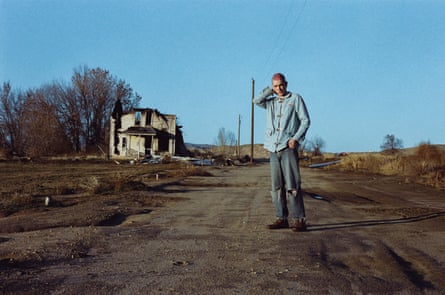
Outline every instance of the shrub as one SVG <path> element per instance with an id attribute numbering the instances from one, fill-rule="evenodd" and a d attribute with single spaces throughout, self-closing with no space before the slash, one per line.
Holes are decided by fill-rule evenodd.
<path id="1" fill-rule="evenodd" d="M 436 170 L 443 165 L 443 161 L 444 157 L 442 152 L 436 146 L 429 144 L 425 143 L 418 146 L 416 154 L 418 159 L 418 169 L 417 173 L 420 175 L 426 173 L 432 172 Z"/>
<path id="2" fill-rule="evenodd" d="M 382 155 L 366 154 L 352 154 L 344 158 L 343 158 L 339 165 L 342 170 L 351 171 L 357 171 L 373 173 L 381 173 L 380 168 L 383 164 L 384 160 Z"/>

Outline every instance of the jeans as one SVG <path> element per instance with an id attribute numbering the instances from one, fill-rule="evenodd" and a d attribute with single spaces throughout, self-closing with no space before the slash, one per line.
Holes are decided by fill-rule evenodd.
<path id="1" fill-rule="evenodd" d="M 272 192 L 271 190 L 272 199 L 276 212 L 276 218 L 287 219 L 289 215 L 289 210 L 293 219 L 305 219 L 305 211 L 303 199 L 303 193 L 301 189 L 301 180 L 298 159 L 298 149 L 293 149 L 287 148 L 278 152 L 270 152 L 270 162 L 271 176 Z M 287 198 L 289 201 L 289 208 L 287 205 Z"/>

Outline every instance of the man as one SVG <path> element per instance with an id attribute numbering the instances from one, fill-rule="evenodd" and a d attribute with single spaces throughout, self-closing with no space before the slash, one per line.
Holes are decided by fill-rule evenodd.
<path id="1" fill-rule="evenodd" d="M 287 198 L 289 201 L 290 212 L 293 220 L 291 226 L 294 231 L 302 231 L 306 230 L 306 220 L 298 159 L 298 148 L 304 139 L 310 124 L 310 119 L 303 98 L 298 94 L 287 91 L 288 84 L 284 75 L 279 73 L 272 76 L 272 89 L 267 87 L 253 100 L 255 104 L 266 109 L 266 127 L 264 148 L 270 152 L 270 163 L 272 191 L 271 190 L 272 199 L 276 212 L 276 221 L 268 226 L 269 229 L 289 228 L 289 210 L 287 204 Z"/>

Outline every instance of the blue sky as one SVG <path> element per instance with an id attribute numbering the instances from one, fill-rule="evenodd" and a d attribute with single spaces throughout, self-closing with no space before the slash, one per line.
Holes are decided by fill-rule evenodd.
<path id="1" fill-rule="evenodd" d="M 241 115 L 241 144 L 250 144 L 251 93 L 252 78 L 255 79 L 255 94 L 267 86 L 273 73 L 282 72 L 287 76 L 290 90 L 303 96 L 310 112 L 312 124 L 306 138 L 322 137 L 326 144 L 325 151 L 379 151 L 385 135 L 392 134 L 403 140 L 405 148 L 414 146 L 425 140 L 438 145 L 445 142 L 445 1 L 419 0 L 332 1 L 262 0 L 131 0 L 0 0 L 0 82 L 10 82 L 14 89 L 27 90 L 55 81 L 69 81 L 75 69 L 85 65 L 90 68 L 101 67 L 130 84 L 143 98 L 141 107 L 157 108 L 160 112 L 176 114 L 183 129 L 186 142 L 214 144 L 219 129 L 223 127 L 237 135 L 238 115 Z M 255 107 L 255 143 L 262 143 L 265 124 L 264 110 Z"/>

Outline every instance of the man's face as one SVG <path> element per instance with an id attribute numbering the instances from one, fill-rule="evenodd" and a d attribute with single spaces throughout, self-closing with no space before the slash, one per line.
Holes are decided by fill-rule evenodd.
<path id="1" fill-rule="evenodd" d="M 273 79 L 272 82 L 272 88 L 275 94 L 276 94 L 280 97 L 282 97 L 286 95 L 287 93 L 287 82 L 282 80 L 283 79 Z"/>

